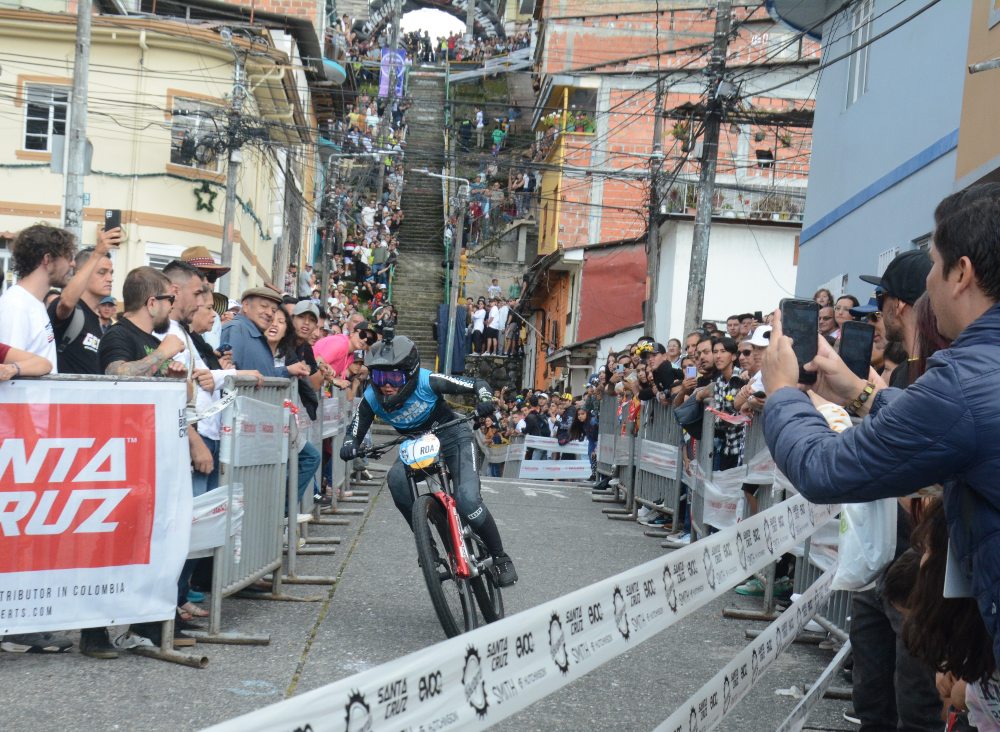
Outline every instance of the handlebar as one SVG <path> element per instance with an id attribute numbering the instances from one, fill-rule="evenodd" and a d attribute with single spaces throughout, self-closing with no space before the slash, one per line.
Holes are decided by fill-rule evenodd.
<path id="1" fill-rule="evenodd" d="M 374 445 L 370 448 L 359 447 L 357 451 L 357 457 L 362 458 L 370 458 L 377 459 L 381 457 L 392 448 L 401 444 L 407 440 L 412 439 L 419 435 L 415 434 L 405 434 L 379 445 Z M 445 429 L 478 419 L 477 415 L 474 412 L 471 416 L 462 417 L 443 423 L 423 432 L 422 434 L 435 434 Z"/>

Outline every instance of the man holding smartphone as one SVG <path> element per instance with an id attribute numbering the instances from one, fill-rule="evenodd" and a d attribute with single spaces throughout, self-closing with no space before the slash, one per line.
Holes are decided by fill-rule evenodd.
<path id="1" fill-rule="evenodd" d="M 815 439 L 829 428 L 810 402 L 806 409 L 796 409 L 802 392 L 782 387 L 797 386 L 798 378 L 789 379 L 796 357 L 788 358 L 789 338 L 783 337 L 780 316 L 764 361 L 764 378 L 770 397 L 765 412 L 765 436 L 778 466 L 809 501 L 866 501 L 888 496 L 901 496 L 935 482 L 945 482 L 940 466 L 948 461 L 940 455 L 955 451 L 963 442 L 971 446 L 994 429 L 978 427 L 970 417 L 971 435 L 960 434 L 966 421 L 951 414 L 956 406 L 966 405 L 968 388 L 957 362 L 969 360 L 970 351 L 935 365 L 904 394 L 901 390 L 909 385 L 908 369 L 896 368 L 891 382 L 900 389 L 886 389 L 879 378 L 865 379 L 854 375 L 830 346 L 820 340 L 818 354 L 809 369 L 820 373 L 813 390 L 857 414 L 878 413 L 842 435 L 844 440 Z M 874 588 L 853 593 L 850 636 L 854 653 L 854 706 L 864 728 L 928 730 L 940 729 L 933 672 L 911 656 L 900 638 L 902 615 L 882 597 L 882 587 L 889 564 L 884 568 Z M 878 298 L 888 338 L 901 340 L 912 354 L 917 326 L 913 305 L 933 279 L 933 262 L 923 250 L 910 250 L 895 257 L 881 277 L 865 275 L 862 279 L 880 288 Z M 932 299 L 940 324 L 954 309 L 969 310 L 960 302 L 981 293 L 961 292 Z M 900 508 L 897 513 L 896 557 L 909 547 L 910 519 Z M 981 257 L 984 251 L 964 241 L 950 245 Z M 950 521 L 963 511 L 948 505 Z M 966 253 L 967 266 L 984 268 L 982 258 L 977 266 Z M 816 414 L 824 429 L 808 422 Z M 993 207 L 1000 211 L 1000 186 Z M 975 274 L 966 287 L 978 288 Z M 822 473 L 823 489 L 818 488 L 816 477 Z M 935 214 L 940 229 L 942 208 Z M 810 447 L 803 449 L 803 439 L 810 441 Z"/>

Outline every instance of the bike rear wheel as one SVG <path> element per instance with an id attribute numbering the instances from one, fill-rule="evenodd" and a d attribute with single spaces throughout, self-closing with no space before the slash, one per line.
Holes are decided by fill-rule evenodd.
<path id="1" fill-rule="evenodd" d="M 417 498 L 413 507 L 412 517 L 414 534 L 418 555 L 426 584 L 436 613 L 447 637 L 453 637 L 476 627 L 476 615 L 468 581 L 455 575 L 455 557 L 457 550 L 452 546 L 446 513 L 439 501 L 431 495 L 425 494 Z"/>
<path id="2" fill-rule="evenodd" d="M 485 545 L 478 536 L 473 535 L 469 541 L 470 551 L 480 565 L 480 574 L 469 581 L 479 609 L 487 623 L 491 623 L 504 617 L 504 608 L 501 590 L 498 581 L 496 568 L 491 565 L 487 567 L 482 566 L 482 562 L 490 557 Z"/>

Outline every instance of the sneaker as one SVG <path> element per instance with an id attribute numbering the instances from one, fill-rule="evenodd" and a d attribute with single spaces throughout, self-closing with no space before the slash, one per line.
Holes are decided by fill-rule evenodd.
<path id="1" fill-rule="evenodd" d="M 110 642 L 106 628 L 91 628 L 82 630 L 79 645 L 80 654 L 93 658 L 102 659 L 114 659 L 119 657 L 118 651 Z"/>
<path id="2" fill-rule="evenodd" d="M 650 527 L 661 528 L 668 524 L 669 520 L 661 514 L 654 512 L 654 516 L 643 519 L 643 518 L 638 519 L 638 523 Z"/>
<path id="3" fill-rule="evenodd" d="M 6 635 L 0 642 L 0 650 L 13 653 L 62 653 L 68 651 L 72 646 L 72 641 L 65 636 L 49 633 L 29 633 L 27 634 Z"/>
<path id="4" fill-rule="evenodd" d="M 641 523 L 644 519 L 648 519 L 658 514 L 654 511 L 643 505 L 637 512 L 637 518 Z"/>
<path id="5" fill-rule="evenodd" d="M 197 590 L 189 589 L 187 593 L 186 599 L 190 602 L 197 603 L 203 602 L 206 598 L 205 593 Z"/>
<path id="6" fill-rule="evenodd" d="M 765 593 L 765 588 L 764 583 L 760 581 L 757 577 L 753 577 L 745 583 L 735 588 L 735 592 L 742 596 L 763 597 Z"/>
<path id="7" fill-rule="evenodd" d="M 373 476 L 367 469 L 357 472 L 357 479 L 359 480 L 370 481 L 375 480 Z"/>
<path id="8" fill-rule="evenodd" d="M 147 623 L 133 624 L 131 627 L 132 632 L 151 641 L 153 645 L 159 647 L 162 640 L 162 622 L 149 622 Z M 186 624 L 178 620 L 175 625 L 174 632 L 173 645 L 175 648 L 184 647 L 190 647 L 196 645 L 196 639 L 183 633 L 177 625 Z"/>
<path id="9" fill-rule="evenodd" d="M 691 536 L 690 532 L 686 532 L 671 541 L 677 544 L 686 545 L 690 544 L 691 540 Z"/>
<path id="10" fill-rule="evenodd" d="M 517 583 L 518 577 L 511 558 L 504 551 L 494 556 L 494 566 L 496 567 L 498 575 L 498 583 L 500 587 L 509 587 Z"/>
<path id="11" fill-rule="evenodd" d="M 314 497 L 314 504 L 322 507 L 327 506 L 331 506 L 333 502 L 332 496 L 324 494 L 315 494 Z"/>
<path id="12" fill-rule="evenodd" d="M 843 719 L 848 722 L 856 725 L 860 726 L 861 722 L 859 717 L 853 708 L 843 711 Z"/>

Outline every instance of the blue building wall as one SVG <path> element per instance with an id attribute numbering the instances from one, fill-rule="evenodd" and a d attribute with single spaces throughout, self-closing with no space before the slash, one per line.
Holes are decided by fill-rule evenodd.
<path id="1" fill-rule="evenodd" d="M 956 143 L 961 111 L 971 4 L 966 2 L 941 3 L 869 46 L 868 91 L 850 106 L 846 105 L 849 58 L 823 69 L 817 88 L 809 185 L 801 239 L 796 290 L 799 296 L 810 296 L 820 286 L 841 273 L 849 275 L 847 291 L 864 300 L 871 295 L 871 286 L 858 280 L 860 274 L 876 274 L 879 253 L 894 247 L 905 250 L 917 239 L 931 232 L 935 204 L 954 189 Z M 876 0 L 871 37 L 891 27 L 924 5 L 923 0 L 909 0 L 890 10 L 896 0 Z M 850 18 L 843 13 L 827 23 L 823 30 L 824 62 L 845 53 L 850 49 Z"/>

